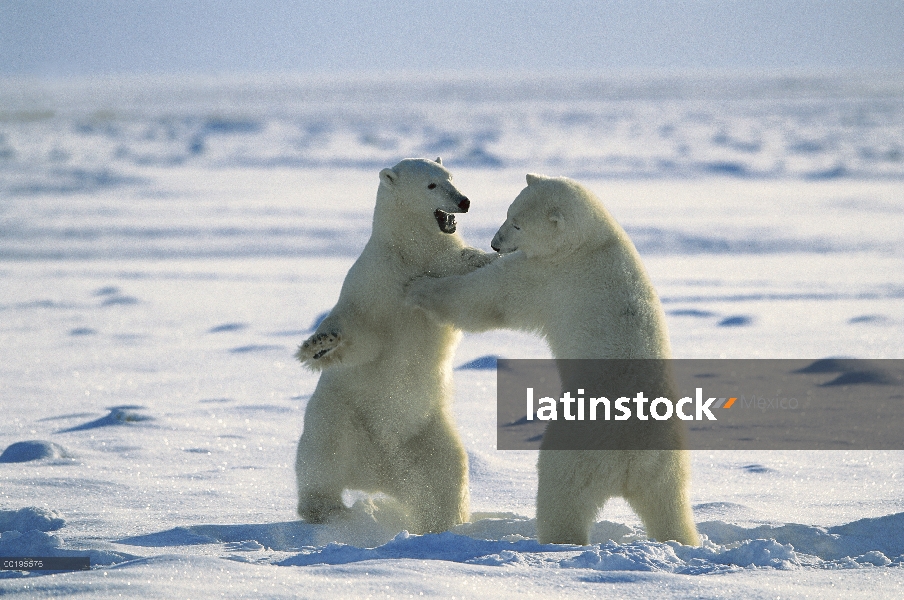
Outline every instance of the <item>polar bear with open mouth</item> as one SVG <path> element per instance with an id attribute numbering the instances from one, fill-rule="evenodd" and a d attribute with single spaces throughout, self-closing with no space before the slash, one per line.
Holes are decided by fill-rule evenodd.
<path id="1" fill-rule="evenodd" d="M 467 247 L 456 231 L 455 213 L 467 212 L 471 202 L 453 185 L 451 175 L 438 160 L 406 159 L 381 171 L 371 237 L 345 278 L 337 304 L 297 352 L 299 362 L 323 372 L 305 411 L 304 428 L 297 449 L 298 514 L 308 522 L 321 523 L 345 509 L 340 496 L 345 488 L 385 493 L 399 500 L 407 511 L 408 527 L 413 533 L 442 532 L 469 519 L 469 501 L 466 454 L 451 414 L 453 353 L 462 334 L 451 325 L 439 323 L 404 302 L 404 285 L 416 275 L 441 276 L 465 274 L 492 261 L 497 255 Z"/>

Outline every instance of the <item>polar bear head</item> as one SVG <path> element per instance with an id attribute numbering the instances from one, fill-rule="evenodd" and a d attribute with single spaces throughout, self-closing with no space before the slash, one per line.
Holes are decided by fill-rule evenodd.
<path id="1" fill-rule="evenodd" d="M 455 213 L 468 212 L 470 201 L 452 183 L 452 177 L 449 171 L 442 166 L 441 158 L 434 161 L 423 159 L 404 159 L 392 168 L 385 168 L 380 173 L 380 192 L 388 192 L 392 197 L 397 209 L 402 212 L 412 213 L 411 218 L 418 219 L 427 214 L 434 220 L 442 233 L 453 234 L 456 230 Z"/>
<path id="2" fill-rule="evenodd" d="M 506 220 L 495 235 L 490 246 L 499 253 L 507 253 L 520 250 L 528 257 L 567 253 L 594 240 L 603 241 L 615 234 L 617 226 L 599 200 L 590 192 L 575 181 L 562 177 L 553 178 L 534 174 L 527 174 L 527 185 L 509 207 Z"/>

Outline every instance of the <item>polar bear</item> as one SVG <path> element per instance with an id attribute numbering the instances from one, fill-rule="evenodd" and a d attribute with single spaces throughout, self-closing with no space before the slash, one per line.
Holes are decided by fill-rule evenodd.
<path id="1" fill-rule="evenodd" d="M 450 411 L 452 396 L 452 358 L 461 333 L 448 324 L 440 324 L 404 302 L 403 286 L 414 276 L 464 274 L 491 261 L 497 255 L 466 247 L 456 230 L 454 213 L 468 212 L 470 201 L 458 191 L 440 160 L 406 159 L 380 172 L 371 238 L 345 278 L 337 304 L 295 354 L 298 361 L 322 373 L 304 414 L 304 428 L 297 449 L 298 514 L 308 522 L 321 523 L 345 509 L 340 496 L 345 488 L 390 494 L 402 503 L 407 511 L 409 530 L 419 533 L 444 531 L 469 519 L 467 459 Z"/>
<path id="2" fill-rule="evenodd" d="M 669 359 L 670 349 L 664 313 L 632 241 L 593 194 L 571 179 L 528 174 L 526 187 L 511 204 L 505 221 L 492 240 L 492 247 L 503 256 L 480 270 L 457 276 L 416 278 L 407 288 L 406 302 L 466 331 L 511 328 L 542 334 L 556 359 Z M 650 538 L 699 545 L 699 539 L 688 502 L 689 461 L 679 422 L 670 419 L 659 433 L 673 441 L 672 450 L 548 450 L 549 440 L 569 433 L 550 422 L 538 458 L 537 530 L 539 542 L 586 544 L 597 513 L 611 496 L 624 496 L 640 517 Z M 564 390 L 569 376 L 558 363 Z"/>

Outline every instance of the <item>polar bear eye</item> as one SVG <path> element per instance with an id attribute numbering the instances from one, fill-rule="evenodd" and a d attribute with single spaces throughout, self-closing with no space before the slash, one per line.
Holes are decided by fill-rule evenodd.
<path id="1" fill-rule="evenodd" d="M 436 188 L 437 186 L 437 184 L 435 183 L 431 183 L 426 187 L 431 190 Z"/>
<path id="2" fill-rule="evenodd" d="M 522 228 L 514 224 L 512 224 L 512 226 L 515 230 L 519 230 Z"/>

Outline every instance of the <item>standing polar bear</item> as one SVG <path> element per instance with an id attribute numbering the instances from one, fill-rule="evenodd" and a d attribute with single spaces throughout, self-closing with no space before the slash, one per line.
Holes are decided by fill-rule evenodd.
<path id="1" fill-rule="evenodd" d="M 345 278 L 337 304 L 297 352 L 298 361 L 322 373 L 304 414 L 304 428 L 297 449 L 298 514 L 308 522 L 321 523 L 344 509 L 341 497 L 344 488 L 387 493 L 406 505 L 409 529 L 416 533 L 444 531 L 468 519 L 467 457 L 450 412 L 452 396 L 452 358 L 461 333 L 448 324 L 440 324 L 404 302 L 404 284 L 417 275 L 443 276 L 466 273 L 489 262 L 496 256 L 467 247 L 455 232 L 454 213 L 467 212 L 470 201 L 456 189 L 440 160 L 405 159 L 394 167 L 381 170 L 371 237 Z"/>
<path id="2" fill-rule="evenodd" d="M 527 185 L 510 206 L 506 220 L 494 237 L 492 247 L 504 256 L 484 268 L 469 274 L 441 278 L 421 277 L 408 286 L 407 302 L 468 332 L 508 327 L 543 334 L 556 359 L 669 359 L 670 349 L 664 315 L 655 292 L 631 240 L 594 195 L 572 180 L 527 174 Z M 689 459 L 685 450 L 655 448 L 683 448 L 681 423 L 671 420 L 660 422 L 657 429 L 632 432 L 633 447 L 654 448 L 645 450 L 550 450 L 550 441 L 569 436 L 563 422 L 550 422 L 538 458 L 537 530 L 539 542 L 589 544 L 589 531 L 599 510 L 611 496 L 624 496 L 639 515 L 650 538 L 699 545 L 699 540 L 688 501 Z M 568 389 L 573 374 L 559 361 L 563 389 Z M 668 387 L 667 377 L 660 377 L 657 386 Z M 667 440 L 650 439 L 651 431 Z"/>

